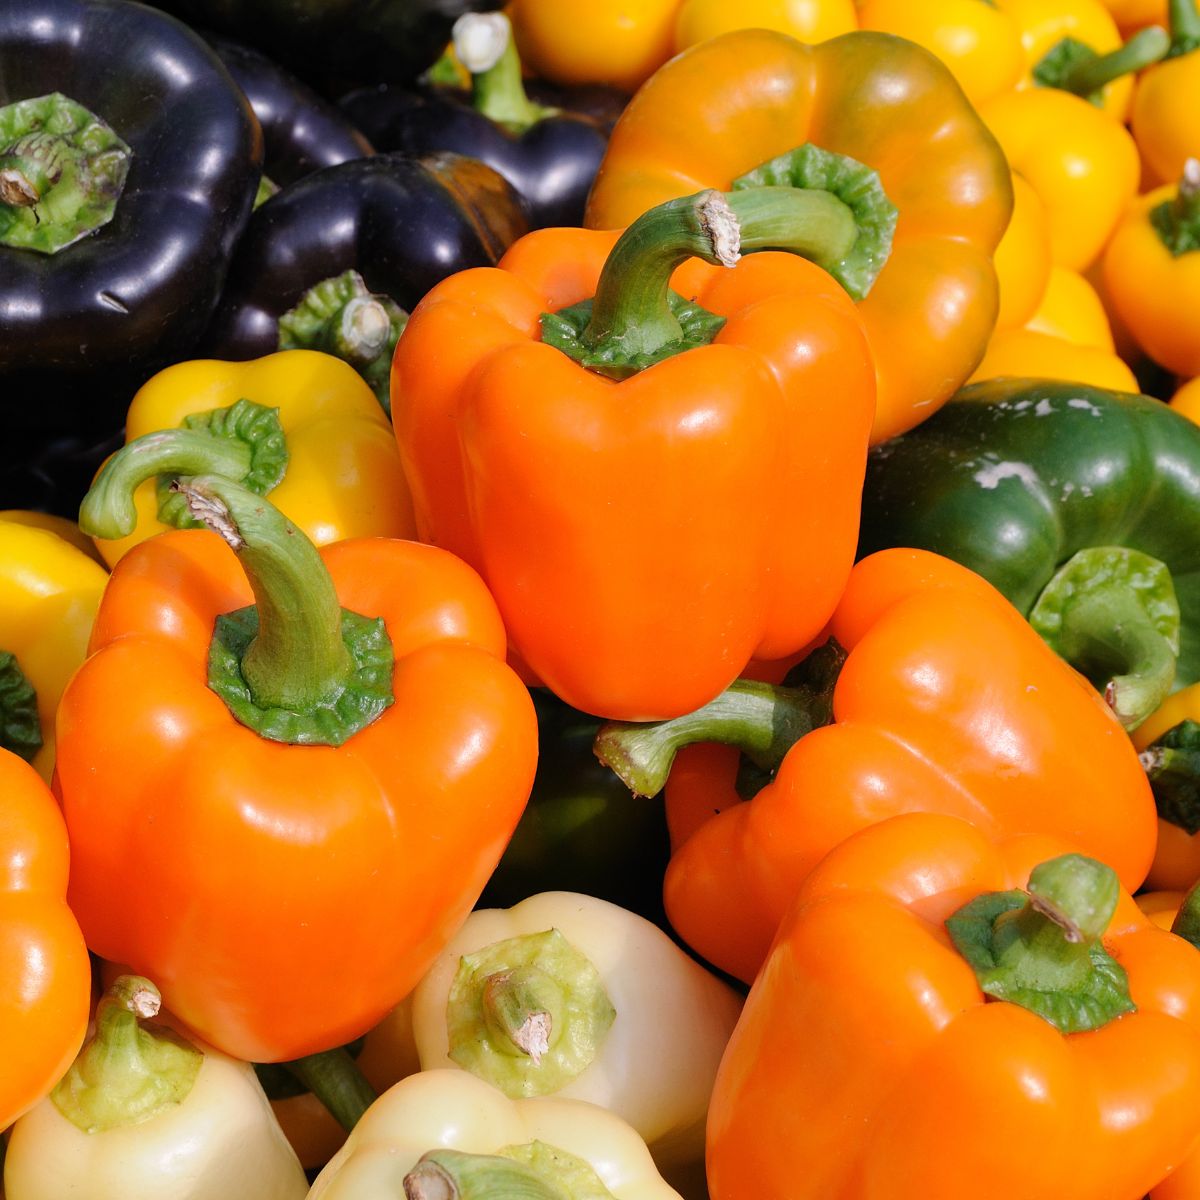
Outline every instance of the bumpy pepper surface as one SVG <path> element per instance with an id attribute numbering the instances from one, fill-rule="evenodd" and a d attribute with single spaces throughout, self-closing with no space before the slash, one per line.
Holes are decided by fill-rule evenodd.
<path id="1" fill-rule="evenodd" d="M 623 227 L 651 206 L 703 187 L 727 188 L 747 172 L 806 142 L 874 167 L 899 214 L 891 254 L 860 310 L 878 369 L 878 406 L 871 440 L 879 442 L 923 420 L 963 382 L 980 359 L 997 316 L 997 285 L 991 258 L 1013 208 L 1010 175 L 1003 154 L 944 65 L 917 45 L 887 34 L 857 31 L 811 47 L 778 33 L 745 29 L 693 47 L 666 64 L 638 93 L 615 128 L 589 202 L 586 223 L 593 228 Z"/>
<path id="2" fill-rule="evenodd" d="M 136 547 L 119 563 L 102 602 L 88 660 L 67 689 L 59 709 L 58 782 L 72 843 L 70 898 L 94 951 L 155 979 L 174 1014 L 208 1042 L 239 1058 L 262 1062 L 292 1059 L 347 1042 L 377 1022 L 411 987 L 470 909 L 518 820 L 533 777 L 537 727 L 527 692 L 502 661 L 505 635 L 494 605 L 475 573 L 444 551 L 410 542 L 363 538 L 316 549 L 264 499 L 217 476 L 200 476 L 183 485 L 195 516 L 207 513 L 224 536 L 204 530 L 173 530 Z M 102 506 L 89 522 L 92 533 L 133 520 L 129 495 L 122 515 Z"/>

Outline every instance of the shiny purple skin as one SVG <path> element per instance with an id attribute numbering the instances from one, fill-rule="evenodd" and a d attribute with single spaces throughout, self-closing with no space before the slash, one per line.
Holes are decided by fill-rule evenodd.
<path id="1" fill-rule="evenodd" d="M 462 93 L 436 87 L 417 92 L 389 85 L 353 92 L 340 101 L 342 108 L 378 149 L 420 154 L 444 150 L 480 159 L 504 176 L 522 197 L 529 212 L 531 228 L 581 225 L 587 196 L 607 147 L 607 133 L 599 122 L 582 115 L 564 112 L 539 120 L 522 133 L 515 135 L 474 110 Z"/>
<path id="2" fill-rule="evenodd" d="M 131 379 L 142 378 L 191 351 L 216 305 L 234 245 L 249 217 L 261 170 L 262 136 L 249 105 L 209 47 L 181 22 L 130 0 L 4 0 L 0 5 L 0 105 L 59 90 L 104 118 L 133 149 L 132 164 L 112 222 L 53 256 L 0 247 L 0 412 L 27 400 L 39 379 L 66 374 L 79 377 L 75 393 L 112 371 Z M 11 374 L 20 371 L 20 395 Z"/>

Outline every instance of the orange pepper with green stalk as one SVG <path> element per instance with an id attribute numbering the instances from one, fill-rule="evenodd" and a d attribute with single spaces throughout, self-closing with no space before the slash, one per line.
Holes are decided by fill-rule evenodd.
<path id="1" fill-rule="evenodd" d="M 370 388 L 352 367 L 331 355 L 311 350 L 287 350 L 246 362 L 195 360 L 170 366 L 149 379 L 133 397 L 126 419 L 126 442 L 156 433 L 168 433 L 175 444 L 181 431 L 203 457 L 212 447 L 220 451 L 220 472 L 267 496 L 318 546 L 358 536 L 413 537 L 411 501 L 387 418 Z M 171 528 L 195 527 L 179 497 L 169 493 L 171 477 L 144 480 L 135 494 L 137 521 L 130 533 L 112 540 L 96 539 L 97 548 L 111 567 L 140 541 Z"/>
<path id="2" fill-rule="evenodd" d="M 1076 852 L 1070 842 L 1044 836 L 996 837 L 951 816 L 913 812 L 869 827 L 831 852 L 800 889 L 751 992 L 719 1071 L 710 1106 L 706 1163 L 712 1200 L 865 1200 L 886 1195 L 890 1200 L 1131 1200 L 1143 1197 L 1194 1150 L 1200 1130 L 1200 956 L 1184 938 L 1157 927 L 1137 909 L 1110 866 Z"/>
<path id="3" fill-rule="evenodd" d="M 154 979 L 172 1013 L 207 1042 L 238 1058 L 263 1062 L 295 1059 L 343 1044 L 379 1021 L 412 987 L 477 898 L 519 819 L 533 779 L 537 725 L 528 692 L 503 662 L 506 639 L 494 604 L 475 572 L 441 549 L 396 539 L 358 538 L 319 549 L 268 500 L 228 478 L 199 471 L 222 456 L 178 432 L 137 438 L 108 461 L 84 501 L 80 524 L 94 536 L 126 535 L 136 516 L 132 495 L 141 481 L 167 472 L 204 530 L 172 530 L 137 546 L 118 563 L 102 600 L 88 659 L 72 679 L 59 706 L 57 782 L 72 847 L 69 897 L 94 952 Z"/>
<path id="4" fill-rule="evenodd" d="M 997 318 L 997 283 L 991 256 L 1012 214 L 1010 174 L 1002 152 L 942 63 L 917 45 L 886 34 L 856 31 L 811 47 L 778 33 L 745 29 L 690 48 L 667 64 L 639 91 L 615 127 L 589 201 L 585 224 L 593 228 L 621 228 L 652 206 L 701 187 L 738 188 L 770 174 L 770 161 L 804 142 L 874 168 L 898 215 L 891 252 L 872 290 L 858 305 L 876 363 L 878 401 L 872 441 L 881 442 L 928 417 L 976 367 Z"/>
<path id="5" fill-rule="evenodd" d="M 0 1023 L 6 1064 L 0 1075 L 0 1130 L 43 1099 L 70 1066 L 87 1030 L 91 998 L 91 968 L 83 936 L 66 902 L 69 849 L 66 829 L 53 795 L 31 767 L 9 751 L 0 748 L 0 928 Z"/>
<path id="6" fill-rule="evenodd" d="M 597 735 L 596 752 L 638 794 L 653 795 L 663 788 L 676 842 L 664 884 L 665 909 L 673 927 L 703 958 L 743 980 L 752 981 L 798 888 L 824 855 L 859 829 L 906 811 L 940 812 L 972 821 L 992 837 L 1035 832 L 1064 837 L 1111 864 L 1130 891 L 1140 884 L 1152 860 L 1156 823 L 1151 792 L 1130 741 L 1096 690 L 1051 651 L 1011 604 L 977 574 L 926 551 L 894 549 L 873 554 L 857 563 L 828 628 L 835 642 L 800 664 L 784 689 L 741 679 L 704 710 L 658 725 L 609 724 Z"/>
<path id="7" fill-rule="evenodd" d="M 435 287 L 413 311 L 394 358 L 395 427 L 423 538 L 458 554 L 480 571 L 500 606 L 516 661 L 574 707 L 605 717 L 646 719 L 688 712 L 720 692 L 755 657 L 783 657 L 806 645 L 827 619 L 851 566 L 874 397 L 874 371 L 858 311 L 845 288 L 862 295 L 886 257 L 894 215 L 871 170 L 810 147 L 780 159 L 759 186 L 699 193 L 650 210 L 621 235 L 587 230 L 542 230 L 515 243 L 497 268 L 463 272 Z M 818 508 L 795 502 L 801 493 L 822 497 Z M 774 246 L 798 252 L 745 254 Z"/>

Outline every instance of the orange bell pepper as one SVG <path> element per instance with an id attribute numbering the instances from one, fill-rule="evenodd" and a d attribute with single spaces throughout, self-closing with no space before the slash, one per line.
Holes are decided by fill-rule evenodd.
<path id="1" fill-rule="evenodd" d="M 1043 836 L 994 840 L 965 822 L 925 813 L 900 816 L 865 830 L 833 851 L 804 884 L 753 987 L 720 1069 L 710 1105 L 707 1160 L 712 1200 L 862 1200 L 882 1196 L 897 1200 L 1138 1200 L 1191 1152 L 1200 1133 L 1200 957 L 1187 941 L 1154 925 L 1119 888 L 1111 869 Z"/>
<path id="2" fill-rule="evenodd" d="M 499 604 L 515 654 L 528 671 L 576 708 L 605 716 L 644 719 L 685 713 L 719 693 L 754 656 L 781 657 L 808 643 L 833 609 L 852 561 L 873 399 L 873 370 L 857 310 L 845 292 L 823 269 L 790 254 L 759 253 L 721 267 L 709 206 L 785 205 L 794 214 L 782 222 L 799 245 L 829 218 L 859 250 L 849 210 L 828 192 L 770 187 L 688 198 L 649 213 L 623 236 L 584 230 L 541 230 L 514 244 L 498 267 L 454 275 L 431 291 L 410 317 L 393 362 L 393 389 L 405 397 L 393 420 L 423 539 L 451 550 L 479 569 Z M 600 365 L 623 380 L 588 370 L 545 338 L 591 312 L 592 320 L 578 337 L 582 348 L 598 328 L 597 361 L 632 346 L 633 362 Z M 707 312 L 708 331 L 688 345 L 667 301 L 668 285 Z M 630 375 L 656 346 L 667 357 Z M 756 217 L 742 227 L 743 246 L 752 248 Z M 821 497 L 819 507 L 796 502 L 802 493 Z"/>
<path id="3" fill-rule="evenodd" d="M 1002 154 L 944 65 L 917 45 L 886 34 L 859 31 L 810 47 L 777 33 L 747 29 L 695 46 L 666 64 L 638 93 L 616 125 L 589 201 L 585 223 L 592 228 L 622 227 L 651 206 L 703 186 L 725 188 L 743 174 L 805 141 L 874 167 L 899 214 L 892 250 L 873 288 L 859 306 L 877 367 L 878 407 L 871 440 L 881 442 L 926 418 L 962 383 L 980 359 L 997 315 L 997 289 L 992 257 L 1012 210 L 1010 175 Z"/>
<path id="4" fill-rule="evenodd" d="M 91 997 L 90 964 L 82 934 L 66 902 L 68 847 L 66 831 L 53 796 L 33 769 L 11 752 L 0 749 L 0 926 L 0 1026 L 4 1031 L 4 1068 L 0 1075 L 0 1130 L 38 1103 L 62 1077 L 79 1050 L 87 1027 Z"/>
<path id="5" fill-rule="evenodd" d="M 1140 169 L 1137 150 L 1128 132 L 1088 102 L 1065 91 L 1051 88 L 1033 88 L 996 97 L 981 108 L 981 115 L 998 140 L 1013 170 L 1024 177 L 1043 201 L 1049 222 L 1052 261 L 1083 272 L 1099 255 L 1125 209 L 1136 193 Z"/>
<path id="6" fill-rule="evenodd" d="M 987 0 L 861 0 L 858 7 L 860 28 L 894 34 L 923 46 L 945 63 L 971 102 L 976 106 L 1015 87 L 1025 68 L 1025 56 L 1018 25 L 1003 8 Z"/>
<path id="7" fill-rule="evenodd" d="M 1122 219 L 1105 250 L 1103 262 L 1105 289 L 1118 316 L 1146 354 L 1169 370 L 1183 376 L 1200 375 L 1200 159 L 1189 159 L 1181 181 L 1139 196 Z"/>
<path id="8" fill-rule="evenodd" d="M 136 546 L 117 566 L 100 605 L 89 657 L 67 688 L 59 709 L 57 778 L 72 845 L 70 899 L 93 951 L 155 979 L 171 1011 L 204 1040 L 235 1057 L 263 1062 L 293 1059 L 346 1042 L 378 1022 L 411 988 L 473 905 L 516 824 L 533 780 L 537 727 L 528 693 L 503 662 L 504 634 L 494 603 L 473 571 L 438 548 L 384 539 L 356 539 L 317 549 L 267 501 L 228 479 L 200 475 L 178 485 L 193 515 L 217 530 L 174 530 Z M 135 461 L 148 444 L 134 441 L 110 461 L 85 499 L 80 522 L 95 536 L 126 533 L 134 519 Z M 197 469 L 165 461 L 152 437 L 144 474 Z"/>
<path id="9" fill-rule="evenodd" d="M 665 880 L 664 901 L 673 928 L 704 958 L 744 981 L 753 980 L 784 913 L 801 884 L 823 855 L 856 831 L 893 814 L 914 810 L 946 813 L 973 821 L 992 837 L 1034 831 L 1067 838 L 1113 866 L 1128 890 L 1140 885 L 1153 855 L 1156 821 L 1150 789 L 1130 741 L 1098 693 L 1049 649 L 1013 607 L 976 574 L 928 551 L 893 549 L 874 554 L 857 563 L 828 630 L 848 654 L 843 667 L 828 670 L 814 690 L 783 691 L 740 682 L 705 712 L 659 726 L 608 725 L 600 730 L 596 751 L 638 794 L 656 794 L 680 744 L 699 740 L 733 742 L 770 774 L 750 802 L 738 802 L 739 757 L 733 745 L 688 747 L 665 785 L 676 843 Z M 703 767 L 686 761 L 703 753 Z M 756 706 L 744 721 L 744 705 Z"/>
<path id="10" fill-rule="evenodd" d="M 1195 0 L 1168 0 L 1171 35 L 1171 50 L 1163 61 L 1145 71 L 1139 79 L 1129 114 L 1131 128 L 1152 184 L 1165 184 L 1179 180 L 1188 159 L 1200 153 L 1200 51 L 1200 7 Z"/>

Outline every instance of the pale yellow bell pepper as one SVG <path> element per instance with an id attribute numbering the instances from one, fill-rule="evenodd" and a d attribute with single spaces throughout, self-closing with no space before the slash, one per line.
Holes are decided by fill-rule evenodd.
<path id="1" fill-rule="evenodd" d="M 633 1129 L 614 1114 L 586 1102 L 556 1098 L 514 1100 L 464 1071 L 428 1070 L 400 1081 L 370 1106 L 341 1149 L 316 1179 L 307 1200 L 378 1200 L 382 1197 L 411 1198 L 455 1197 L 459 1200 L 496 1200 L 497 1196 L 554 1197 L 558 1200 L 679 1200 L 679 1194 L 661 1179 L 644 1144 Z"/>

